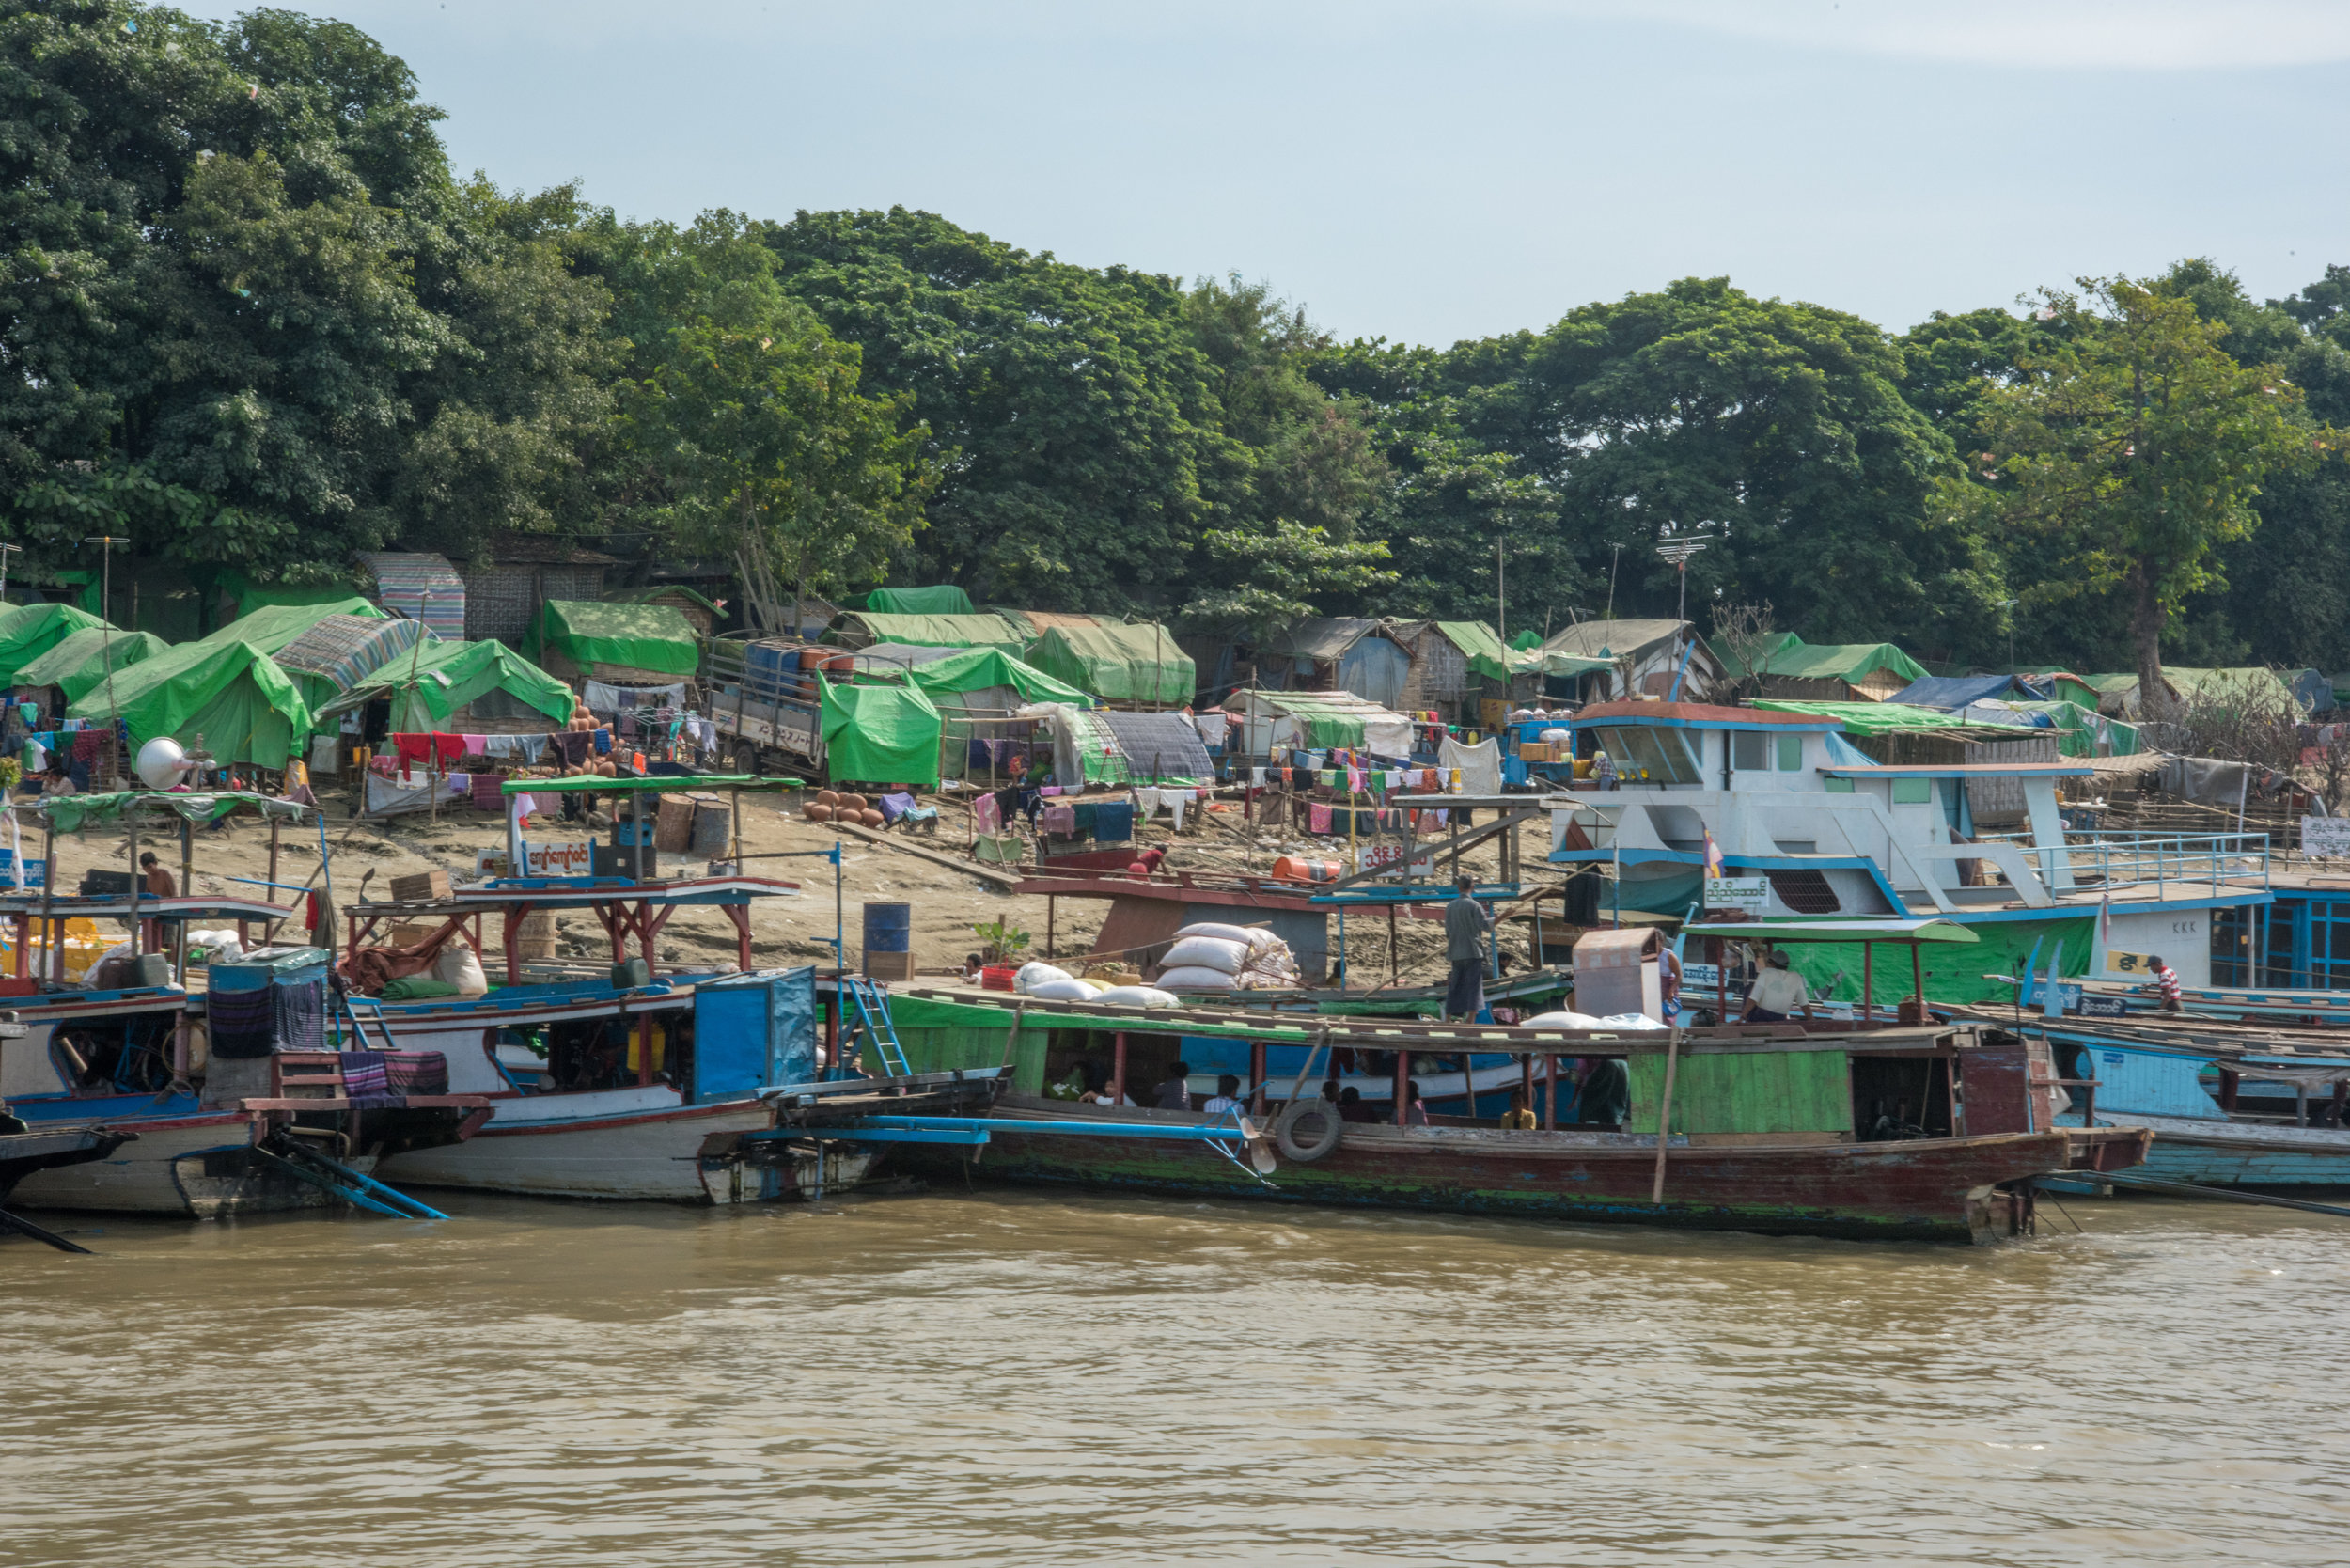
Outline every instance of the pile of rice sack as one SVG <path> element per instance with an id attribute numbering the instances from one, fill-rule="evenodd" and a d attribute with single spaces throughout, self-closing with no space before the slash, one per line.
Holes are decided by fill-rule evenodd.
<path id="1" fill-rule="evenodd" d="M 1190 990 L 1288 989 L 1300 983 L 1295 959 L 1288 944 L 1262 928 L 1201 922 L 1183 928 L 1161 963 L 1158 983 L 1165 987 Z"/>
<path id="2" fill-rule="evenodd" d="M 1073 977 L 1067 970 L 1037 960 L 1025 964 L 1014 979 L 1015 992 L 1046 1000 L 1096 1001 L 1111 1005 L 1149 1008 L 1178 1007 L 1180 999 L 1165 990 L 1140 985 L 1104 985 L 1096 981 Z"/>

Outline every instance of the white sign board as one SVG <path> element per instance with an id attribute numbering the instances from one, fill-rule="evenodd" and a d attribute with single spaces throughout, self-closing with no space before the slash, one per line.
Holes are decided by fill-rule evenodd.
<path id="1" fill-rule="evenodd" d="M 1684 992 L 1716 990 L 1721 982 L 1719 967 L 1716 964 L 1692 962 L 1683 964 L 1683 988 Z"/>
<path id="2" fill-rule="evenodd" d="M 1703 878 L 1700 883 L 1703 903 L 1707 910 L 1739 910 L 1757 919 L 1767 915 L 1771 887 L 1767 877 L 1748 878 Z"/>
<path id="3" fill-rule="evenodd" d="M 560 876 L 587 876 L 592 874 L 592 854 L 589 840 L 573 841 L 528 841 L 525 846 L 525 875 L 533 877 Z"/>
<path id="4" fill-rule="evenodd" d="M 1403 854 L 1402 845 L 1383 842 L 1363 846 L 1358 850 L 1356 870 L 1362 871 L 1384 868 L 1401 870 Z M 1418 850 L 1406 874 L 1408 880 L 1425 881 L 1434 880 L 1434 849 Z"/>
<path id="5" fill-rule="evenodd" d="M 2301 848 L 2304 855 L 2322 857 L 2350 857 L 2350 818 L 2302 816 L 2301 821 Z"/>

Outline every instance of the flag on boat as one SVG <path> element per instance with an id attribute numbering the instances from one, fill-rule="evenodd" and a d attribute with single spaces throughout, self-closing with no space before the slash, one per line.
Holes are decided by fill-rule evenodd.
<path id="1" fill-rule="evenodd" d="M 1722 878 L 1724 857 L 1708 828 L 1704 834 L 1704 845 L 1703 859 L 1705 875 L 1714 878 Z"/>

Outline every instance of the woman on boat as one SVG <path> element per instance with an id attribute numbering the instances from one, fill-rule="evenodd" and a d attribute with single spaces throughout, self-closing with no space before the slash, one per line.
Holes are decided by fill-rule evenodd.
<path id="1" fill-rule="evenodd" d="M 1784 1023 L 1799 1009 L 1807 1018 L 1812 1013 L 1806 980 L 1792 970 L 1790 957 L 1782 949 L 1770 952 L 1766 966 L 1752 983 L 1740 1021 L 1755 1023 Z"/>

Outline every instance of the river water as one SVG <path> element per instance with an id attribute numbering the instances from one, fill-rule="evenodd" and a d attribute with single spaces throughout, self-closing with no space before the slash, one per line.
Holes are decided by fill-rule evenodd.
<path id="1" fill-rule="evenodd" d="M 447 1224 L 306 1215 L 206 1226 L 59 1217 L 103 1255 L 78 1259 L 0 1240 L 0 1564 L 180 1565 L 1377 1563 L 2339 1563 L 2350 1558 L 2350 1456 L 2342 1407 L 2350 1374 L 2342 1221 L 2145 1200 L 2070 1202 L 2083 1230 L 1991 1248 L 1878 1246 L 980 1190 L 720 1213 L 450 1197 Z"/>

